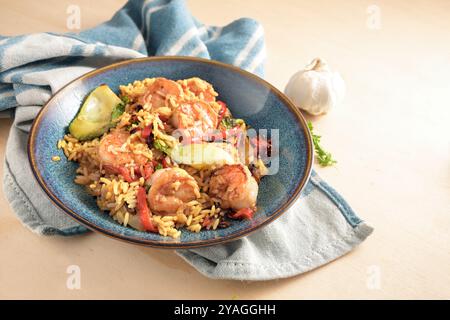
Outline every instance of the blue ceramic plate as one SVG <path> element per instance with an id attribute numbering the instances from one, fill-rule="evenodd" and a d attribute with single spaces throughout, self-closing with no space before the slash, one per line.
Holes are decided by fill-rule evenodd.
<path id="1" fill-rule="evenodd" d="M 226 242 L 249 234 L 275 220 L 296 200 L 309 178 L 313 159 L 311 138 L 304 119 L 291 102 L 279 91 L 261 78 L 235 67 L 214 61 L 187 57 L 151 57 L 120 62 L 88 73 L 71 82 L 54 95 L 42 109 L 35 120 L 29 137 L 28 152 L 32 168 L 39 183 L 54 203 L 76 220 L 90 228 L 117 239 L 159 248 L 193 248 Z M 204 231 L 193 233 L 183 230 L 180 239 L 174 239 L 156 234 L 137 231 L 120 225 L 98 209 L 94 198 L 88 195 L 82 187 L 73 182 L 78 164 L 67 160 L 62 151 L 57 149 L 57 141 L 63 137 L 70 122 L 76 114 L 85 96 L 96 87 L 105 83 L 117 92 L 120 85 L 150 77 L 165 77 L 173 80 L 194 77 L 199 77 L 211 83 L 219 94 L 219 99 L 225 101 L 235 117 L 242 118 L 255 129 L 279 129 L 279 169 L 277 174 L 265 177 L 261 181 L 257 204 L 258 210 L 252 220 L 234 221 L 230 227 L 214 231 Z M 62 161 L 54 162 L 50 159 L 56 155 L 60 156 Z"/>

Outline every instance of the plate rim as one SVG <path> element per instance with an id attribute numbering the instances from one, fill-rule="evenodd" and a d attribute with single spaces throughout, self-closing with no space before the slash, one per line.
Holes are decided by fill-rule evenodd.
<path id="1" fill-rule="evenodd" d="M 303 116 L 290 99 L 277 88 L 265 80 L 254 74 L 235 66 L 214 60 L 195 57 L 179 56 L 154 56 L 123 60 L 88 72 L 76 78 L 65 85 L 56 92 L 43 106 L 33 121 L 30 131 L 27 143 L 27 153 L 29 162 L 34 176 L 38 183 L 50 200 L 66 214 L 89 229 L 98 232 L 111 238 L 129 243 L 155 248 L 164 249 L 191 249 L 221 244 L 235 240 L 249 235 L 274 221 L 287 211 L 298 198 L 309 180 L 311 175 L 314 155 L 313 154 L 313 144 L 311 134 L 308 129 L 306 121 Z M 143 239 L 136 238 L 113 232 L 103 228 L 87 220 L 66 206 L 47 186 L 37 167 L 37 162 L 34 154 L 36 141 L 36 133 L 43 117 L 55 99 L 72 85 L 76 82 L 81 81 L 115 68 L 137 63 L 157 61 L 175 61 L 173 60 L 211 64 L 234 71 L 245 77 L 255 81 L 270 89 L 281 101 L 283 101 L 294 115 L 296 121 L 302 130 L 307 141 L 306 145 L 307 151 L 306 171 L 305 174 L 296 186 L 294 191 L 287 201 L 280 207 L 269 217 L 260 223 L 228 236 L 204 240 L 193 241 L 184 243 L 178 242 L 168 242 L 164 243 L 157 240 Z"/>

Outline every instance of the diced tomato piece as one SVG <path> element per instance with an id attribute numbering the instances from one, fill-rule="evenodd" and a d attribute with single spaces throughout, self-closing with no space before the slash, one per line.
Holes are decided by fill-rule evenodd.
<path id="1" fill-rule="evenodd" d="M 136 179 L 133 180 L 131 176 L 130 172 L 127 168 L 120 166 L 122 167 L 118 167 L 109 165 L 105 165 L 104 167 L 105 171 L 111 174 L 115 174 L 122 175 L 125 181 L 130 182 L 132 182 L 136 180 Z"/>
<path id="2" fill-rule="evenodd" d="M 144 187 L 139 187 L 137 193 L 137 209 L 140 219 L 142 225 L 145 230 L 151 232 L 158 233 L 158 229 L 153 223 L 151 219 L 152 214 L 148 206 L 146 192 Z"/>
<path id="3" fill-rule="evenodd" d="M 233 219 L 252 219 L 252 218 L 254 214 L 254 210 L 253 210 L 249 208 L 244 208 L 239 210 L 233 214 L 230 214 L 229 217 Z"/>
<path id="4" fill-rule="evenodd" d="M 204 219 L 203 224 L 202 222 L 202 227 L 208 227 L 211 223 L 211 221 L 209 217 L 207 215 Z"/>
<path id="5" fill-rule="evenodd" d="M 228 109 L 226 105 L 223 101 L 218 100 L 217 102 L 221 107 L 221 109 L 219 111 L 218 116 L 219 114 L 218 120 L 218 124 L 219 126 L 221 122 Z"/>
<path id="6" fill-rule="evenodd" d="M 217 100 L 217 103 L 223 107 L 227 108 L 226 107 L 226 104 L 222 101 L 221 100 Z"/>
<path id="7" fill-rule="evenodd" d="M 127 168 L 123 167 L 118 167 L 119 174 L 123 177 L 125 181 L 130 182 L 130 183 L 134 181 L 134 179 L 132 179 L 130 172 Z"/>
<path id="8" fill-rule="evenodd" d="M 144 127 L 144 129 L 142 129 L 141 136 L 143 139 L 147 139 L 152 133 L 152 129 L 151 125 L 147 125 L 149 126 Z"/>

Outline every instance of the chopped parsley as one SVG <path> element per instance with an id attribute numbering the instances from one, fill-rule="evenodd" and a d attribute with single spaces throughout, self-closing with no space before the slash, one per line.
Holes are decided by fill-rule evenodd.
<path id="1" fill-rule="evenodd" d="M 244 124 L 244 121 L 241 119 L 237 119 L 229 117 L 224 117 L 221 122 L 223 126 L 224 126 L 228 129 L 230 129 L 236 127 L 236 126 Z"/>
<path id="2" fill-rule="evenodd" d="M 155 167 L 155 171 L 158 170 L 163 169 L 163 168 L 162 164 L 158 163 Z"/>
<path id="3" fill-rule="evenodd" d="M 332 165 L 337 163 L 337 161 L 333 159 L 333 158 L 330 152 L 326 152 L 321 146 L 320 144 L 321 140 L 321 136 L 320 135 L 316 135 L 313 131 L 313 126 L 311 122 L 312 121 L 308 121 L 308 127 L 311 133 L 315 151 L 316 157 L 317 155 L 318 163 L 322 166 L 332 166 Z"/>
<path id="4" fill-rule="evenodd" d="M 130 102 L 130 99 L 126 96 L 122 96 L 124 97 L 121 97 L 122 102 L 117 105 L 113 110 L 111 115 L 111 119 L 114 120 L 121 116 L 124 113 L 126 105 Z"/>

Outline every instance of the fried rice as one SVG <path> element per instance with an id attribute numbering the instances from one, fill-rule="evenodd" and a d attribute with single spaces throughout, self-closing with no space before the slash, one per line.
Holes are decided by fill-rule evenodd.
<path id="1" fill-rule="evenodd" d="M 185 170 L 190 176 L 194 178 L 199 190 L 196 194 L 196 198 L 179 207 L 173 214 L 167 215 L 152 214 L 151 219 L 153 224 L 157 229 L 160 235 L 175 238 L 180 238 L 182 228 L 192 232 L 199 232 L 204 229 L 213 230 L 229 226 L 227 216 L 229 209 L 222 209 L 220 200 L 208 195 L 209 182 L 214 168 L 195 168 L 188 165 L 178 164 L 167 157 L 160 149 L 165 147 L 172 148 L 180 141 L 171 135 L 174 128 L 167 124 L 167 120 L 182 101 L 206 101 L 217 113 L 221 106 L 215 99 L 218 95 L 210 84 L 198 78 L 175 81 L 182 90 L 179 96 L 167 95 L 163 92 L 158 94 L 162 101 L 151 100 L 154 103 L 142 103 L 149 87 L 155 84 L 156 78 L 149 78 L 120 87 L 120 96 L 126 96 L 129 100 L 122 115 L 116 119 L 114 124 L 116 129 L 123 129 L 131 134 L 121 147 L 110 145 L 107 150 L 111 155 L 120 155 L 124 148 L 144 161 L 163 162 L 165 167 L 175 167 Z M 67 133 L 58 143 L 57 147 L 63 151 L 68 160 L 77 162 L 79 166 L 76 170 L 75 183 L 86 187 L 87 192 L 96 198 L 96 202 L 101 211 L 107 212 L 115 221 L 125 226 L 130 226 L 139 230 L 143 230 L 137 210 L 137 192 L 140 187 L 148 188 L 148 180 L 141 176 L 145 169 L 141 164 L 132 162 L 125 164 L 131 179 L 127 179 L 121 173 L 108 171 L 99 154 L 99 145 L 108 132 L 99 137 L 84 142 Z M 141 131 L 150 126 L 152 130 L 152 140 L 148 143 L 142 142 Z M 155 140 L 159 143 L 159 148 L 155 147 Z"/>

